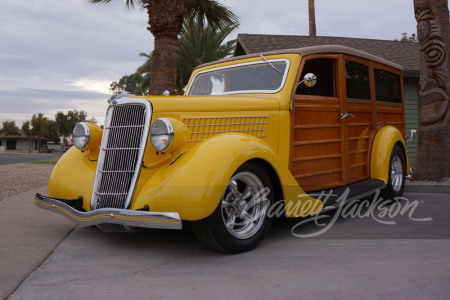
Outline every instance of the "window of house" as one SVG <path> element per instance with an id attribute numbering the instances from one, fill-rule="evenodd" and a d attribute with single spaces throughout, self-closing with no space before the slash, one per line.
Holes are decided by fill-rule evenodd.
<path id="1" fill-rule="evenodd" d="M 350 61 L 346 61 L 346 82 L 347 98 L 358 99 L 371 100 L 370 91 L 369 74 L 369 70 L 368 66 L 356 62 Z"/>
<path id="2" fill-rule="evenodd" d="M 385 70 L 379 69 L 374 69 L 375 85 L 375 92 L 377 101 L 383 101 L 397 103 L 402 103 L 401 93 L 400 80 L 400 76 L 391 72 Z"/>
<path id="3" fill-rule="evenodd" d="M 319 96 L 332 97 L 336 97 L 335 70 L 336 60 L 328 58 L 319 58 L 315 59 L 306 60 L 301 76 L 302 81 L 306 73 L 314 73 L 317 77 L 317 82 L 315 86 L 309 87 L 301 83 L 297 89 L 296 94 L 305 95 Z"/>

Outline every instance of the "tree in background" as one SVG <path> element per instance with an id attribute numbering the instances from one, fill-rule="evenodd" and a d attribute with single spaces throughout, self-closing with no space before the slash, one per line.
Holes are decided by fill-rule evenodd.
<path id="1" fill-rule="evenodd" d="M 236 40 L 232 40 L 225 43 L 224 42 L 228 35 L 235 30 L 238 26 L 237 24 L 231 24 L 221 28 L 217 28 L 195 21 L 186 21 L 181 32 L 178 45 L 177 90 L 178 92 L 182 92 L 186 85 L 194 69 L 198 66 L 202 64 L 218 60 L 226 57 L 232 55 L 235 46 Z"/>
<path id="2" fill-rule="evenodd" d="M 450 30 L 448 0 L 414 0 L 414 7 L 417 24 L 417 36 L 419 43 L 421 69 L 420 80 L 420 93 L 422 104 L 420 111 L 420 123 L 417 148 L 415 168 L 413 175 L 414 179 L 439 180 L 450 176 Z"/>
<path id="3" fill-rule="evenodd" d="M 150 81 L 150 76 L 151 72 L 152 64 L 153 51 L 152 51 L 148 54 L 142 52 L 138 55 L 146 58 L 146 59 L 145 63 L 138 68 L 137 73 L 142 76 L 142 80 L 139 88 L 140 92 L 144 94 L 148 94 L 149 93 Z"/>
<path id="4" fill-rule="evenodd" d="M 32 135 L 31 126 L 31 122 L 27 120 L 28 121 L 23 122 L 21 129 L 23 133 L 27 136 L 28 140 L 29 148 L 29 152 L 31 152 L 31 139 Z"/>
<path id="5" fill-rule="evenodd" d="M 50 123 L 50 120 L 43 115 L 45 114 L 39 113 L 37 114 L 33 114 L 31 121 L 32 128 L 31 131 L 33 136 L 37 136 L 38 138 L 38 153 L 40 153 L 41 147 L 41 138 L 44 137 L 48 136 L 48 131 Z"/>
<path id="6" fill-rule="evenodd" d="M 65 140 L 72 135 L 73 129 L 77 123 L 86 121 L 87 116 L 86 112 L 82 110 L 78 111 L 74 110 L 72 111 L 68 111 L 66 114 L 59 110 L 55 116 L 55 123 L 54 125 L 57 133 Z M 94 118 L 91 119 L 96 122 Z"/>
<path id="7" fill-rule="evenodd" d="M 60 136 L 57 129 L 56 123 L 54 120 L 50 120 L 49 122 L 48 133 L 48 139 L 55 144 L 60 144 L 61 140 L 60 141 Z"/>
<path id="8" fill-rule="evenodd" d="M 150 74 L 150 82 L 149 95 L 162 95 L 165 90 L 169 90 L 173 95 L 176 89 L 177 65 L 177 48 L 178 34 L 181 32 L 184 19 L 195 20 L 219 28 L 223 28 L 231 24 L 238 24 L 238 17 L 225 6 L 214 0 L 125 0 L 126 9 L 134 9 L 136 5 L 147 11 L 148 17 L 148 30 L 154 35 L 154 49 L 152 62 L 153 66 L 153 70 Z M 91 3 L 108 3 L 112 0 L 87 0 Z"/>
<path id="9" fill-rule="evenodd" d="M 128 92 L 134 95 L 143 95 L 142 86 L 141 88 L 142 81 L 143 79 L 141 75 L 137 73 L 135 73 L 128 75 L 124 75 L 119 81 L 115 81 L 110 84 L 110 92 L 113 94 L 117 92 Z M 113 96 L 111 96 L 108 100 L 108 104 L 111 101 Z M 147 89 L 148 91 L 148 87 L 147 85 Z"/>
<path id="10" fill-rule="evenodd" d="M 415 33 L 412 33 L 411 36 L 408 37 L 408 34 L 406 32 L 401 34 L 402 36 L 403 37 L 399 40 L 402 41 L 416 42 L 418 41 L 417 37 Z M 400 41 L 397 39 L 395 39 L 395 41 Z"/>
<path id="11" fill-rule="evenodd" d="M 187 84 L 193 70 L 199 65 L 224 58 L 231 55 L 234 50 L 236 40 L 232 40 L 224 43 L 224 41 L 230 33 L 234 31 L 239 25 L 233 24 L 221 28 L 217 28 L 195 21 L 185 21 L 182 32 L 179 37 L 178 44 L 177 79 L 176 94 L 182 94 L 184 88 Z M 152 68 L 153 51 L 148 54 L 144 53 L 138 55 L 147 59 L 138 69 L 136 73 L 124 76 L 117 82 L 110 83 L 110 92 L 128 92 L 135 95 L 147 95 L 150 82 L 150 75 Z M 141 81 L 140 84 L 133 80 L 140 77 Z"/>
<path id="12" fill-rule="evenodd" d="M 8 121 L 2 121 L 2 128 L 0 131 L 0 133 L 4 134 L 6 136 L 16 136 L 20 134 L 20 129 L 16 126 L 15 121 L 6 120 Z"/>

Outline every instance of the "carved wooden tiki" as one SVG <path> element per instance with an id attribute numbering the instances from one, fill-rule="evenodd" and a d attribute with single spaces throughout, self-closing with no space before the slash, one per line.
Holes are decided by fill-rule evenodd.
<path id="1" fill-rule="evenodd" d="M 450 30 L 448 4 L 447 0 L 414 0 L 415 15 L 417 22 L 417 32 L 419 43 L 421 66 L 420 82 L 422 105 L 420 111 L 420 124 L 414 178 L 420 180 L 439 180 L 445 177 L 450 177 L 450 79 L 449 75 L 450 67 Z"/>

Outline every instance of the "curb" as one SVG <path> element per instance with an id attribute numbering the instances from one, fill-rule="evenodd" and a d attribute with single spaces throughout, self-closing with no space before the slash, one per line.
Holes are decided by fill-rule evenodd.
<path id="1" fill-rule="evenodd" d="M 450 185 L 436 184 L 417 184 L 409 182 L 406 182 L 405 188 L 405 192 L 426 193 L 450 193 Z"/>

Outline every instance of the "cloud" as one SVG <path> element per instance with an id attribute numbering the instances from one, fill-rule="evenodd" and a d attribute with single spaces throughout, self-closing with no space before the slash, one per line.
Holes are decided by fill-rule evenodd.
<path id="1" fill-rule="evenodd" d="M 48 89 L 23 88 L 14 90 L 0 90 L 0 115 L 0 119 L 5 120 L 9 119 L 16 120 L 18 124 L 23 121 L 31 119 L 32 115 L 41 112 L 52 120 L 57 111 L 65 111 L 77 109 L 86 111 L 91 116 L 96 116 L 97 120 L 102 121 L 106 110 L 108 94 L 96 92 L 84 91 L 52 90 Z"/>
<path id="2" fill-rule="evenodd" d="M 8 99 L 8 97 L 13 97 L 17 98 L 21 97 L 30 99 L 31 98 L 43 99 L 56 100 L 68 100 L 100 98 L 102 97 L 106 99 L 109 95 L 105 93 L 94 92 L 78 91 L 56 90 L 45 89 L 27 88 L 24 88 L 16 90 L 0 90 L 0 96 L 4 99 Z"/>
<path id="3" fill-rule="evenodd" d="M 113 1 L 105 5 L 90 5 L 87 0 L 34 0 L 32 1 L 3 1 L 2 6 L 2 26 L 0 26 L 0 39 L 2 43 L 0 50 L 0 121 L 13 118 L 19 122 L 31 117 L 33 113 L 41 112 L 51 116 L 59 110 L 82 109 L 101 121 L 106 111 L 109 84 L 126 74 L 132 73 L 146 60 L 137 55 L 141 52 L 148 52 L 153 49 L 153 37 L 147 29 L 147 15 L 145 11 L 125 11 L 125 1 Z M 317 35 L 334 36 L 361 37 L 381 39 L 401 38 L 401 32 L 415 33 L 415 24 L 412 0 L 384 0 L 372 1 L 350 0 L 315 0 Z M 230 7 L 240 17 L 241 25 L 232 38 L 238 33 L 284 34 L 308 35 L 307 1 L 288 0 L 222 0 L 220 2 Z"/>
<path id="4" fill-rule="evenodd" d="M 124 75 L 134 72 L 139 65 L 143 63 L 143 59 L 138 56 L 139 52 L 148 52 L 153 46 L 153 36 L 146 30 L 147 16 L 143 11 L 132 12 L 124 11 L 124 4 L 114 0 L 110 5 L 89 5 L 86 0 L 67 0 L 61 1 L 35 0 L 33 1 L 9 1 L 2 4 L 2 25 L 0 29 L 0 39 L 2 43 L 0 50 L 0 121 L 13 118 L 20 122 L 31 117 L 32 113 L 42 112 L 51 116 L 59 110 L 82 109 L 101 119 L 105 112 L 107 95 L 109 84 Z"/>

